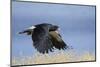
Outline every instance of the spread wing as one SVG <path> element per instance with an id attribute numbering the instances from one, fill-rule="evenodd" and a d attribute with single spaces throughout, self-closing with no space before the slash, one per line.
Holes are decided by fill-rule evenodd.
<path id="1" fill-rule="evenodd" d="M 48 51 L 51 51 L 52 53 L 53 46 L 52 42 L 48 33 L 49 32 L 42 30 L 44 29 L 35 28 L 33 34 L 32 33 L 33 46 L 38 50 L 36 51 L 40 51 L 38 52 L 45 54 L 43 53 L 48 53 Z"/>
<path id="2" fill-rule="evenodd" d="M 51 40 L 53 44 L 54 47 L 60 50 L 63 49 L 63 50 L 67 48 L 68 48 L 68 47 L 62 39 L 60 35 L 61 34 L 59 34 L 55 31 L 50 31 L 49 34 L 51 38 Z"/>

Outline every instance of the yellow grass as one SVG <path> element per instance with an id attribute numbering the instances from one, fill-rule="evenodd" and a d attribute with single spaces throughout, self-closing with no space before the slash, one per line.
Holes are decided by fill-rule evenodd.
<path id="1" fill-rule="evenodd" d="M 40 64 L 53 63 L 67 62 L 71 62 L 84 61 L 94 61 L 95 60 L 95 56 L 92 54 L 88 52 L 86 52 L 82 54 L 80 54 L 80 55 L 74 52 L 71 51 L 67 52 L 62 51 L 58 52 L 54 52 L 50 54 L 42 54 L 36 53 L 35 55 L 31 56 L 26 56 L 16 57 L 12 58 L 12 65 L 23 65 L 36 64 Z"/>

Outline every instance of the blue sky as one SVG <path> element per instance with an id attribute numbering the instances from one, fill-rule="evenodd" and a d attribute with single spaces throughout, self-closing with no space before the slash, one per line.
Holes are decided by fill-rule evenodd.
<path id="1" fill-rule="evenodd" d="M 89 52 L 94 53 L 95 51 L 95 7 L 93 6 L 87 6 L 71 5 L 66 5 L 54 4 L 38 3 L 19 2 L 17 2 L 13 1 L 12 4 L 12 55 L 15 56 L 19 56 L 21 52 L 25 55 L 33 55 L 36 51 L 32 45 L 32 41 L 30 36 L 24 35 L 19 35 L 18 32 L 22 31 L 27 28 L 33 25 L 41 23 L 49 23 L 58 25 L 60 27 L 60 31 L 59 31 L 62 36 L 62 37 L 66 44 L 73 47 L 76 52 L 80 52 L 80 53 L 88 51 Z"/>

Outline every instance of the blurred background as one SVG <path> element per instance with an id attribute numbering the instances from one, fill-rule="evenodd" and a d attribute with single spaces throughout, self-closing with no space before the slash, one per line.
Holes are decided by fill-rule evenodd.
<path id="1" fill-rule="evenodd" d="M 60 29 L 59 31 L 63 39 L 67 45 L 72 46 L 74 51 L 80 54 L 80 53 L 89 52 L 95 54 L 95 8 L 94 6 L 90 6 L 74 5 L 68 5 L 54 4 L 38 3 L 21 2 L 17 2 L 13 1 L 12 4 L 12 36 L 12 56 L 17 56 L 17 57 L 21 55 L 22 53 L 24 56 L 28 56 L 32 55 L 37 52 L 32 45 L 33 44 L 31 38 L 31 36 L 23 35 L 19 35 L 18 32 L 22 31 L 31 26 L 36 24 L 43 23 L 49 23 L 57 25 L 61 28 Z"/>

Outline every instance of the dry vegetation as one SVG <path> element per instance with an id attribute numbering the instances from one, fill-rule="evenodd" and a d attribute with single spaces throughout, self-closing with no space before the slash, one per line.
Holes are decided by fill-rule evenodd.
<path id="1" fill-rule="evenodd" d="M 50 54 L 43 54 L 45 55 L 37 53 L 36 54 L 32 56 L 28 56 L 14 57 L 12 59 L 12 65 L 23 65 L 36 64 L 40 64 L 53 63 L 67 62 L 71 62 L 84 61 L 94 61 L 95 60 L 95 56 L 92 54 L 88 52 L 86 52 L 82 54 L 80 54 L 80 55 L 74 52 L 70 51 L 66 52 L 65 51 L 62 51 L 58 52 L 54 52 Z"/>

